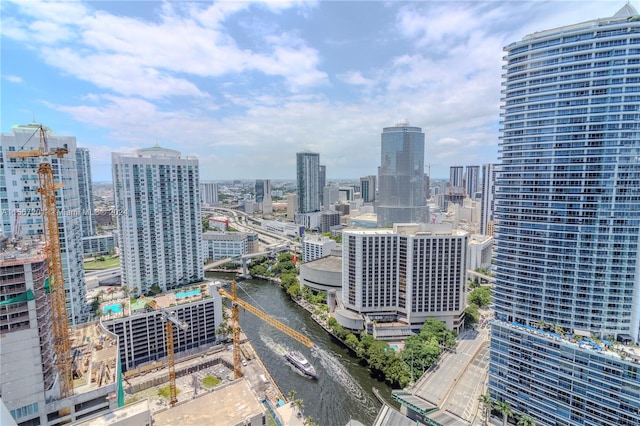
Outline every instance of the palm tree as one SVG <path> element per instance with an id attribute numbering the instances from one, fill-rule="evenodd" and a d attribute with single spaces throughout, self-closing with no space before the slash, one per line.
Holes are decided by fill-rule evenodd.
<path id="1" fill-rule="evenodd" d="M 488 423 L 488 417 L 490 413 L 493 400 L 488 392 L 479 396 L 478 399 L 483 408 L 483 412 L 484 424 L 487 425 Z"/>
<path id="2" fill-rule="evenodd" d="M 503 426 L 506 426 L 507 424 L 508 417 L 513 415 L 514 413 L 511 407 L 510 403 L 504 401 L 500 401 L 496 403 L 495 408 L 502 414 L 503 418 Z"/>
<path id="3" fill-rule="evenodd" d="M 534 419 L 530 416 L 526 414 L 523 414 L 519 416 L 517 423 L 518 426 L 536 426 L 536 423 Z"/>
<path id="4" fill-rule="evenodd" d="M 297 393 L 295 390 L 291 390 L 288 394 L 288 398 L 292 403 Z"/>

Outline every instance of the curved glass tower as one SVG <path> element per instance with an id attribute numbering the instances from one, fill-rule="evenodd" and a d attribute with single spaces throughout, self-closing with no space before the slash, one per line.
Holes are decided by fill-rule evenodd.
<path id="1" fill-rule="evenodd" d="M 379 169 L 377 210 L 377 223 L 379 227 L 391 227 L 395 223 L 427 223 L 428 209 L 426 202 L 426 183 L 424 171 L 424 134 L 420 127 L 411 127 L 408 122 L 395 124 L 397 126 L 384 128 L 381 138 L 381 165 Z"/>
<path id="2" fill-rule="evenodd" d="M 638 341 L 640 325 L 640 263 L 638 245 L 640 230 L 640 25 L 636 11 L 628 4 L 613 17 L 535 33 L 506 47 L 500 164 L 495 193 L 496 246 L 495 321 L 492 329 L 489 391 L 495 398 L 509 402 L 517 413 L 531 414 L 540 425 L 635 424 L 640 416 L 640 363 L 601 342 Z"/>

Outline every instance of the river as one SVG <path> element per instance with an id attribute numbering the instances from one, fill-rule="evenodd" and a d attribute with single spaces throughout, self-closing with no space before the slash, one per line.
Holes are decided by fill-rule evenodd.
<path id="1" fill-rule="evenodd" d="M 295 399 L 303 399 L 305 416 L 310 416 L 320 426 L 345 426 L 352 420 L 356 420 L 367 426 L 372 425 L 381 406 L 372 391 L 373 387 L 377 388 L 385 399 L 390 401 L 391 390 L 386 384 L 370 377 L 369 371 L 358 363 L 358 359 L 352 356 L 349 350 L 337 343 L 314 321 L 306 311 L 291 300 L 278 285 L 263 280 L 251 279 L 236 283 L 238 297 L 258 308 L 272 317 L 306 335 L 320 348 L 316 353 L 253 315 L 240 309 L 240 325 L 282 392 L 287 396 L 293 389 L 296 393 Z M 306 378 L 289 364 L 283 357 L 284 352 L 294 349 L 300 350 L 314 366 L 318 374 L 318 380 Z M 233 275 L 207 272 L 207 276 L 215 280 L 229 280 Z"/>

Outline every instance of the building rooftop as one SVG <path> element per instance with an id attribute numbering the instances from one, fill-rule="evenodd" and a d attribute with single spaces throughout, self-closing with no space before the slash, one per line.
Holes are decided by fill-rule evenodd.
<path id="1" fill-rule="evenodd" d="M 316 270 L 332 272 L 342 272 L 342 258 L 337 256 L 328 256 L 311 261 L 304 264 L 305 267 Z"/>
<path id="2" fill-rule="evenodd" d="M 231 426 L 241 424 L 245 421 L 265 412 L 266 408 L 260 403 L 250 387 L 246 379 L 241 379 L 230 384 L 223 389 L 218 388 L 213 392 L 208 392 L 183 404 L 179 404 L 172 408 L 153 415 L 155 426 L 171 426 L 176 425 L 187 426 L 191 425 L 196 426 L 204 425 Z"/>
<path id="3" fill-rule="evenodd" d="M 501 321 L 496 319 L 492 322 L 519 330 L 525 331 L 532 334 L 567 345 L 600 353 L 613 358 L 621 359 L 628 357 L 634 362 L 640 363 L 640 350 L 637 354 L 635 349 L 629 346 L 621 344 L 612 339 L 608 340 L 604 339 L 602 340 L 592 337 L 586 337 L 590 333 L 575 329 L 573 333 L 558 334 L 554 332 L 515 322 L 510 322 Z"/>

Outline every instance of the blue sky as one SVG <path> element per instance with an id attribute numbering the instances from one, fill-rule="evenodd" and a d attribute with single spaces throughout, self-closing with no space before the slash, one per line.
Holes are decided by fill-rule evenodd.
<path id="1" fill-rule="evenodd" d="M 0 2 L 1 22 L 0 102 L 1 132 L 10 132 L 12 125 L 29 123 L 33 117 L 60 135 L 76 136 L 79 146 L 90 148 L 94 181 L 111 181 L 110 152 L 126 152 L 156 144 L 199 157 L 202 179 L 295 179 L 295 152 L 318 151 L 329 180 L 378 174 L 381 129 L 406 119 L 426 133 L 425 164 L 431 164 L 432 177 L 448 177 L 449 166 L 490 163 L 497 160 L 503 47 L 533 32 L 613 15 L 626 1 L 399 1 L 249 2 L 121 1 L 49 2 L 4 0 Z"/>

